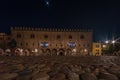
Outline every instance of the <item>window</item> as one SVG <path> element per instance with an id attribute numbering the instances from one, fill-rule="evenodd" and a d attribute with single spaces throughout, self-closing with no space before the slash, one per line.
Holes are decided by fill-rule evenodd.
<path id="1" fill-rule="evenodd" d="M 36 35 L 32 34 L 30 36 L 31 39 L 35 38 L 35 36 Z"/>
<path id="2" fill-rule="evenodd" d="M 91 45 L 87 44 L 87 48 L 88 47 Z"/>
<path id="3" fill-rule="evenodd" d="M 72 39 L 72 37 L 73 36 L 69 35 L 69 39 Z"/>
<path id="4" fill-rule="evenodd" d="M 57 35 L 57 39 L 60 39 L 62 37 L 59 35 Z"/>
<path id="5" fill-rule="evenodd" d="M 8 37 L 7 40 L 10 40 L 10 37 Z"/>
<path id="6" fill-rule="evenodd" d="M 83 47 L 85 47 L 85 44 L 83 44 Z"/>
<path id="7" fill-rule="evenodd" d="M 17 38 L 21 38 L 21 34 L 18 33 L 17 36 Z"/>
<path id="8" fill-rule="evenodd" d="M 48 47 L 49 45 L 49 43 L 47 42 L 41 42 L 40 45 L 42 47 Z"/>
<path id="9" fill-rule="evenodd" d="M 83 34 L 82 36 L 81 34 L 80 39 L 84 39 L 85 38 Z"/>
<path id="10" fill-rule="evenodd" d="M 61 43 L 61 48 L 63 46 Z"/>
<path id="11" fill-rule="evenodd" d="M 99 45 L 96 45 L 96 48 L 99 48 Z"/>
<path id="12" fill-rule="evenodd" d="M 44 38 L 47 39 L 48 37 L 48 35 L 44 35 Z"/>
<path id="13" fill-rule="evenodd" d="M 19 44 L 22 46 L 22 43 Z"/>
<path id="14" fill-rule="evenodd" d="M 68 45 L 70 47 L 75 47 L 76 46 L 75 42 L 69 42 Z"/>
<path id="15" fill-rule="evenodd" d="M 28 46 L 28 43 L 26 43 L 26 46 Z"/>
<path id="16" fill-rule="evenodd" d="M 33 45 L 34 47 L 34 42 Z"/>
<path id="17" fill-rule="evenodd" d="M 38 45 L 39 47 L 39 42 Z"/>
<path id="18" fill-rule="evenodd" d="M 0 38 L 0 40 L 3 40 L 3 38 Z"/>

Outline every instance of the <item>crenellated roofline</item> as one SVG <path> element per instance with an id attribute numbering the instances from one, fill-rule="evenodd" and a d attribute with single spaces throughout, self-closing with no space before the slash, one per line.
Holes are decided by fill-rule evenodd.
<path id="1" fill-rule="evenodd" d="M 93 32 L 93 30 L 91 29 L 69 29 L 63 28 L 65 29 L 55 28 L 38 28 L 24 27 L 11 27 L 11 30 L 18 30 L 27 31 L 25 30 L 30 31 L 46 31 L 59 32 Z"/>

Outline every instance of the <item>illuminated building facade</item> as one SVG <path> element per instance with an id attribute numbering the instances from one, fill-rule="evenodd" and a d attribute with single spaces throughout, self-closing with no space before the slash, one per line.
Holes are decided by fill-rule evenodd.
<path id="1" fill-rule="evenodd" d="M 93 34 L 92 30 L 76 29 L 51 29 L 45 28 L 47 29 L 39 28 L 28 28 L 22 27 L 24 28 L 15 27 L 10 29 L 12 30 L 11 31 L 12 39 L 15 39 L 17 43 L 17 47 L 19 48 L 26 49 L 30 50 L 32 52 L 38 54 L 36 53 L 47 55 L 45 54 L 56 55 L 85 55 L 90 54 L 88 53 L 92 52 L 92 44 Z"/>
<path id="2" fill-rule="evenodd" d="M 95 43 L 94 41 L 92 51 L 92 55 L 97 56 L 101 56 L 102 54 L 102 43 L 98 42 Z"/>

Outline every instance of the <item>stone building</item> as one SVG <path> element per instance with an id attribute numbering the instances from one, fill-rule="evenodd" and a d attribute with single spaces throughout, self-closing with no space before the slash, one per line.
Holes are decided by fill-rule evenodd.
<path id="1" fill-rule="evenodd" d="M 8 44 L 8 43 L 10 40 L 10 35 L 9 35 L 5 33 L 0 33 L 0 48 L 4 49 L 7 48 Z"/>
<path id="2" fill-rule="evenodd" d="M 37 54 L 39 53 L 40 54 L 58 55 L 86 55 L 90 53 L 91 51 L 92 53 L 92 46 L 93 32 L 92 30 L 76 29 L 59 29 L 37 28 L 33 28 L 17 27 L 13 27 L 15 28 L 11 28 L 11 34 L 12 39 L 15 39 L 17 43 L 17 47 L 23 49 L 27 49 L 31 52 Z"/>
<path id="3" fill-rule="evenodd" d="M 93 45 L 92 51 L 92 55 L 97 56 L 101 56 L 102 54 L 102 43 L 100 42 L 94 42 Z"/>

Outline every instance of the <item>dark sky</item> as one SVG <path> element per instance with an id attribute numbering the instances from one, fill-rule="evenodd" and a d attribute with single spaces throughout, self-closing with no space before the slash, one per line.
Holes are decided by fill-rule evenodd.
<path id="1" fill-rule="evenodd" d="M 109 36 L 110 39 L 113 34 L 117 37 L 119 37 L 120 35 L 120 31 L 119 33 L 120 27 L 120 4 L 119 2 L 115 2 L 115 0 L 110 1 L 110 0 L 0 0 L 0 32 L 9 32 L 9 28 L 12 26 L 32 26 L 39 27 L 37 26 L 48 27 L 53 27 L 53 24 L 55 28 L 78 28 L 90 28 L 94 30 L 95 40 L 103 40 L 107 37 L 105 36 Z M 46 2 L 48 1 L 49 3 L 47 6 Z"/>

